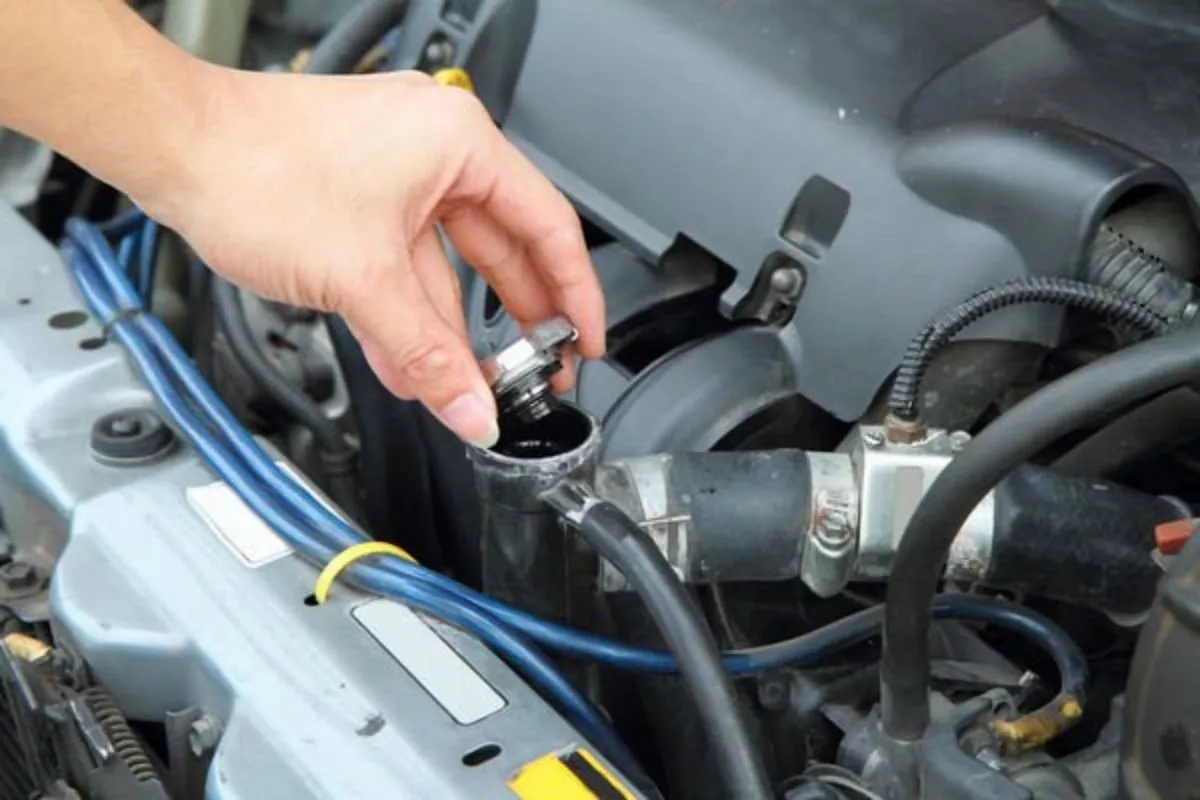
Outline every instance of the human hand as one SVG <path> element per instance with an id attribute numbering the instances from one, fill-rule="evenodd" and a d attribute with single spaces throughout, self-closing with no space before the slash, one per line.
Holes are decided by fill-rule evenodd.
<path id="1" fill-rule="evenodd" d="M 387 388 L 403 399 L 418 399 L 464 440 L 485 448 L 498 439 L 495 402 L 469 346 L 458 284 L 435 227 L 440 224 L 457 251 L 486 278 L 512 316 L 524 327 L 562 313 L 579 329 L 578 351 L 586 357 L 600 357 L 604 347 L 604 302 L 585 247 L 577 217 L 567 200 L 502 136 L 474 96 L 412 72 L 363 77 L 325 77 L 237 72 L 205 67 L 204 110 L 172 180 L 133 198 L 155 218 L 179 232 L 213 269 L 235 283 L 268 298 L 340 314 L 361 343 L 369 363 Z"/>

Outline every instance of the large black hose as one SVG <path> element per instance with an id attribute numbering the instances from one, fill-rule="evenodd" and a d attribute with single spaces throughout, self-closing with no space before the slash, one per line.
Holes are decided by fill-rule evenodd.
<path id="1" fill-rule="evenodd" d="M 580 489 L 565 481 L 543 496 L 601 556 L 618 568 L 644 604 L 677 663 L 682 678 L 695 701 L 696 709 L 727 785 L 729 797 L 764 799 L 774 797 L 766 769 L 740 710 L 736 692 L 713 637 L 698 608 L 647 533 L 617 507 L 605 501 L 581 501 Z"/>
<path id="2" fill-rule="evenodd" d="M 1200 330 L 1189 330 L 1166 337 L 1144 342 L 1090 364 L 1036 392 L 986 428 L 939 475 L 912 515 L 899 544 L 888 587 L 881 680 L 884 731 L 896 740 L 919 741 L 929 721 L 929 650 L 930 607 L 952 542 L 974 508 L 1012 469 L 1036 456 L 1065 433 L 1091 423 L 1133 403 L 1200 378 Z"/>
<path id="3" fill-rule="evenodd" d="M 280 373 L 261 351 L 247 320 L 239 289 L 230 282 L 213 275 L 214 312 L 220 329 L 234 358 L 256 384 L 283 408 L 294 420 L 312 433 L 319 452 L 323 472 L 328 481 L 328 488 L 333 499 L 356 520 L 362 520 L 354 477 L 357 452 L 335 422 L 326 415 L 322 409 L 297 386 Z"/>
<path id="4" fill-rule="evenodd" d="M 1126 467 L 1176 448 L 1200 432 L 1200 396 L 1190 386 L 1172 390 L 1141 404 L 1098 430 L 1055 461 L 1053 467 L 1062 472 L 1091 477 L 1110 476 Z"/>
<path id="5" fill-rule="evenodd" d="M 1153 558 L 1156 525 L 1187 515 L 1178 503 L 1095 478 L 1069 475 L 1027 463 L 1012 471 L 993 492 L 994 516 L 990 556 L 981 569 L 976 558 L 949 559 L 947 578 L 982 582 L 986 585 L 1055 598 L 1123 614 L 1141 614 L 1150 607 L 1163 572 Z"/>
<path id="6" fill-rule="evenodd" d="M 361 59 L 375 46 L 388 31 L 403 22 L 410 4 L 408 0 L 363 0 L 335 24 L 313 49 L 305 66 L 305 72 L 313 74 L 339 74 L 352 72 Z"/>
<path id="7" fill-rule="evenodd" d="M 1035 277 L 1016 280 L 980 291 L 928 325 L 910 344 L 901 362 L 889 397 L 889 409 L 897 419 L 909 422 L 919 420 L 920 413 L 921 386 L 928 368 L 938 353 L 965 329 L 992 312 L 1014 305 L 1033 303 L 1051 304 L 1093 312 L 1127 324 L 1144 334 L 1159 335 L 1167 331 L 1170 324 L 1166 318 L 1136 301 L 1114 290 L 1078 281 L 1059 278 Z"/>

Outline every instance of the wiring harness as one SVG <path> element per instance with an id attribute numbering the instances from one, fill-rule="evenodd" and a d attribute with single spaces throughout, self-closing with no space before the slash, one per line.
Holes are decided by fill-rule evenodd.
<path id="1" fill-rule="evenodd" d="M 1171 328 L 1171 320 L 1142 303 L 1116 290 L 1064 278 L 1035 277 L 1016 280 L 980 291 L 928 325 L 910 344 L 900 364 L 889 398 L 889 410 L 894 417 L 905 422 L 914 422 L 920 418 L 921 385 L 934 358 L 957 336 L 973 323 L 1000 309 L 1021 304 L 1041 303 L 1088 311 L 1128 325 L 1141 334 L 1151 336 L 1163 335 Z"/>

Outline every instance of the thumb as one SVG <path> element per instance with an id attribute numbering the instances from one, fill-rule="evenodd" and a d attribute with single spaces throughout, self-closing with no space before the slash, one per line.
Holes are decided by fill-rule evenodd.
<path id="1" fill-rule="evenodd" d="M 499 437 L 495 400 L 467 343 L 437 312 L 411 269 L 388 270 L 383 278 L 364 282 L 343 305 L 342 314 L 368 354 L 373 369 L 383 384 L 396 396 L 417 398 L 444 424 L 466 442 L 481 448 L 493 447 Z"/>

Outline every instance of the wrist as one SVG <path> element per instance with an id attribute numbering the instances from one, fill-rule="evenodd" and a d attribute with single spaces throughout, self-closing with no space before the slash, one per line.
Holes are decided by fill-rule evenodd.
<path id="1" fill-rule="evenodd" d="M 189 206 L 204 192 L 208 141 L 220 127 L 218 119 L 222 114 L 227 84 L 232 82 L 235 71 L 213 65 L 179 51 L 167 71 L 169 78 L 161 83 L 166 89 L 147 112 L 140 155 L 130 156 L 128 165 L 111 181 L 151 216 L 171 227 L 177 227 Z"/>

